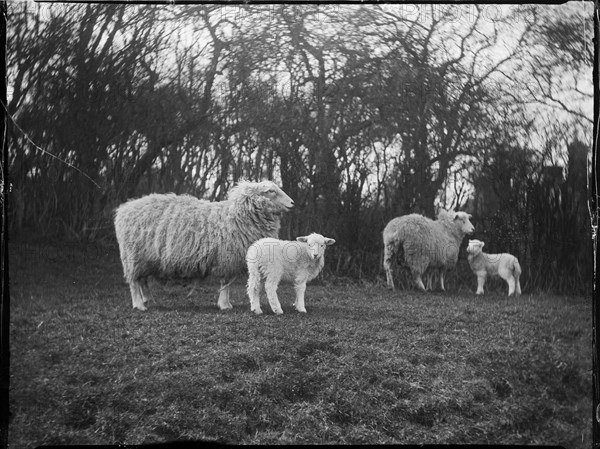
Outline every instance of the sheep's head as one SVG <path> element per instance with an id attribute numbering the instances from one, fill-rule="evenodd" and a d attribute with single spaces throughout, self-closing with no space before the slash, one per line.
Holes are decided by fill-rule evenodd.
<path id="1" fill-rule="evenodd" d="M 275 213 L 279 213 L 287 211 L 294 207 L 294 201 L 281 189 L 273 181 L 264 181 L 258 184 L 258 188 L 260 195 L 269 200 L 271 204 L 271 211 Z"/>
<path id="2" fill-rule="evenodd" d="M 243 180 L 239 182 L 229 193 L 229 200 L 236 202 L 240 201 L 244 202 L 249 199 L 253 202 L 255 206 L 267 212 L 275 214 L 279 214 L 287 211 L 294 207 L 294 201 L 272 181 L 252 182 Z"/>
<path id="3" fill-rule="evenodd" d="M 316 233 L 309 234 L 311 235 L 297 237 L 296 240 L 300 242 L 307 243 L 308 254 L 310 258 L 315 260 L 323 257 L 325 250 L 326 246 L 332 245 L 335 243 L 335 239 L 328 238 Z"/>
<path id="4" fill-rule="evenodd" d="M 469 240 L 469 243 L 467 247 L 467 253 L 471 255 L 475 256 L 481 253 L 482 249 L 485 244 L 483 241 L 477 240 Z"/>
<path id="5" fill-rule="evenodd" d="M 460 211 L 462 212 L 455 212 L 454 219 L 454 223 L 458 225 L 460 229 L 463 234 L 471 234 L 474 232 L 474 228 L 473 224 L 469 220 L 473 215 Z"/>

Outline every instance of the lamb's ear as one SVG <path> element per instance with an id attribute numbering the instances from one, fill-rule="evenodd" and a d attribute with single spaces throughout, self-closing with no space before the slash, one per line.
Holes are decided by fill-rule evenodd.
<path id="1" fill-rule="evenodd" d="M 483 248 L 483 247 L 485 244 L 482 240 L 480 243 L 481 248 Z"/>
<path id="2" fill-rule="evenodd" d="M 301 242 L 306 243 L 308 238 L 308 236 L 300 236 L 295 239 L 299 242 Z"/>
<path id="3" fill-rule="evenodd" d="M 326 238 L 324 239 L 325 241 L 325 245 L 330 246 L 328 245 L 333 245 L 335 242 L 335 240 L 330 238 Z"/>
<path id="4" fill-rule="evenodd" d="M 458 212 L 453 211 L 452 214 L 453 212 L 453 220 L 455 220 L 459 219 L 459 215 Z"/>

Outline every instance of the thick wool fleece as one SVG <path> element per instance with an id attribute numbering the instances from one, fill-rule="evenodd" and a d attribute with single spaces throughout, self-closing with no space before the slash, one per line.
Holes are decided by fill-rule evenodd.
<path id="1" fill-rule="evenodd" d="M 124 203 L 116 210 L 115 225 L 125 277 L 130 282 L 152 275 L 159 277 L 201 278 L 211 274 L 226 280 L 244 271 L 246 250 L 252 242 L 264 237 L 278 237 L 281 208 L 260 193 L 258 183 L 241 182 L 232 190 L 228 200 L 220 202 L 209 202 L 187 195 L 163 194 L 153 194 Z"/>
<path id="2" fill-rule="evenodd" d="M 469 215 L 463 212 L 456 213 L 458 220 L 454 218 L 456 214 L 441 210 L 436 221 L 418 214 L 414 214 L 398 217 L 390 221 L 383 231 L 384 251 L 384 264 L 388 278 L 388 282 L 393 288 L 393 281 L 391 277 L 391 266 L 399 251 L 403 250 L 404 260 L 421 288 L 422 282 L 420 278 L 428 267 L 445 269 L 454 267 L 457 263 L 460 245 L 466 233 L 465 228 L 470 228 L 469 232 L 472 232 L 472 226 L 469 220 Z M 441 281 L 443 289 L 443 277 Z"/>

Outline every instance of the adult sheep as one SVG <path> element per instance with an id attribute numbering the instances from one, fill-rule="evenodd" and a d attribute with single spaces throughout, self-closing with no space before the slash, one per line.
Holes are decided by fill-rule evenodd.
<path id="1" fill-rule="evenodd" d="M 134 308 L 145 311 L 148 298 L 147 277 L 202 279 L 210 274 L 221 279 L 221 287 L 217 304 L 220 309 L 232 309 L 229 297 L 229 282 L 246 269 L 245 258 L 248 247 L 255 241 L 264 237 L 277 237 L 280 226 L 280 215 L 293 207 L 294 203 L 275 183 L 267 180 L 259 183 L 242 181 L 233 188 L 225 201 L 211 202 L 188 195 L 162 194 L 152 194 L 126 202 L 117 208 L 115 216 L 115 226 L 125 278 L 129 284 Z"/>
<path id="2" fill-rule="evenodd" d="M 445 290 L 444 283 L 444 271 L 455 266 L 457 262 L 460 245 L 465 235 L 474 232 L 474 227 L 468 219 L 472 216 L 464 212 L 449 212 L 441 209 L 435 221 L 418 214 L 412 214 L 395 218 L 388 223 L 383 231 L 384 253 L 384 267 L 386 274 L 388 287 L 394 289 L 392 270 L 393 263 L 396 259 L 400 250 L 402 250 L 405 263 L 409 268 L 417 285 L 421 290 L 426 291 L 421 277 L 428 267 L 439 268 L 441 290 Z"/>

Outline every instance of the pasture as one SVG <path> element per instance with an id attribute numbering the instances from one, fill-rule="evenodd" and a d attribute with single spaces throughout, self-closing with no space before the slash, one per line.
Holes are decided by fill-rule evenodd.
<path id="1" fill-rule="evenodd" d="M 136 444 L 182 440 L 208 440 L 239 444 L 336 443 L 480 443 L 564 445 L 569 448 L 591 447 L 591 298 L 556 296 L 537 293 L 509 299 L 502 292 L 478 297 L 471 291 L 420 293 L 414 290 L 391 292 L 379 284 L 361 284 L 320 278 L 307 285 L 305 315 L 293 310 L 293 288 L 282 285 L 278 291 L 284 314 L 275 317 L 263 297 L 264 316 L 251 314 L 243 278 L 232 286 L 233 311 L 220 312 L 216 307 L 217 284 L 204 283 L 189 297 L 190 285 L 149 283 L 156 301 L 146 313 L 133 310 L 116 248 L 102 250 L 71 246 L 11 242 L 11 363 L 9 444 L 12 449 L 47 444 Z"/>

